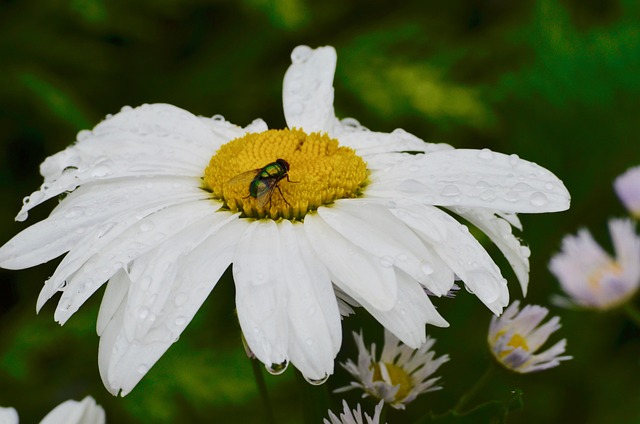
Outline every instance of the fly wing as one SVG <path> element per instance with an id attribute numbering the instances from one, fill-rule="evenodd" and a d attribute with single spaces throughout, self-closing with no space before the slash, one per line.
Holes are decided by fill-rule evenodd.
<path id="1" fill-rule="evenodd" d="M 270 199 L 274 190 L 277 185 L 279 180 L 276 178 L 263 178 L 256 182 L 256 200 L 259 207 L 263 208 Z"/>
<path id="2" fill-rule="evenodd" d="M 250 186 L 255 177 L 261 170 L 260 168 L 241 173 L 229 179 L 225 185 L 227 187 L 239 186 L 249 194 L 250 194 Z"/>

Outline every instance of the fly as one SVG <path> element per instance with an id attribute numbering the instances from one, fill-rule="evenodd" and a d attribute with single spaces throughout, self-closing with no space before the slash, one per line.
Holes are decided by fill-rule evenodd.
<path id="1" fill-rule="evenodd" d="M 246 183 L 249 179 L 249 197 L 256 199 L 258 206 L 262 208 L 268 203 L 270 204 L 273 191 L 277 189 L 285 203 L 290 206 L 277 183 L 284 179 L 291 183 L 288 175 L 289 167 L 288 162 L 283 159 L 277 159 L 276 161 L 268 164 L 263 167 L 245 172 L 234 177 L 228 181 L 228 184 L 233 184 Z"/>

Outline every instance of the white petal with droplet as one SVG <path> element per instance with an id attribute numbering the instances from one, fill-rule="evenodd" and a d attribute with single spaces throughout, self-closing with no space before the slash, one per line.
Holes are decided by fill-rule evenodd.
<path id="1" fill-rule="evenodd" d="M 319 258 L 325 265 L 331 274 L 337 278 L 333 280 L 344 292 L 358 301 L 365 300 L 375 307 L 381 310 L 387 310 L 394 306 L 397 296 L 397 289 L 395 279 L 395 273 L 392 267 L 385 267 L 381 265 L 378 259 L 343 237 L 328 224 L 317 214 L 309 214 L 305 217 L 304 228 L 308 239 Z"/>
<path id="2" fill-rule="evenodd" d="M 336 64 L 337 56 L 334 48 L 329 46 L 313 50 L 306 46 L 299 46 L 292 52 L 292 64 L 285 74 L 283 86 L 283 104 L 286 121 L 289 128 L 299 128 L 308 133 L 315 132 L 331 132 L 336 122 L 333 106 L 334 95 L 333 80 Z"/>
<path id="3" fill-rule="evenodd" d="M 284 220 L 277 225 L 280 235 L 280 246 L 285 263 L 282 275 L 288 291 L 287 308 L 290 328 L 289 351 L 291 362 L 308 379 L 319 380 L 333 373 L 333 362 L 338 349 L 335 349 L 335 338 L 341 336 L 340 319 L 337 303 L 327 271 L 309 252 L 310 247 L 301 224 L 293 224 L 289 221 Z"/>
<path id="4" fill-rule="evenodd" d="M 239 239 L 234 260 L 233 272 L 236 289 L 236 302 L 238 317 L 246 342 L 257 358 L 265 364 L 279 364 L 288 359 L 287 351 L 289 344 L 289 327 L 287 309 L 287 289 L 283 275 L 284 269 L 283 258 L 279 249 L 275 248 L 280 242 L 276 223 L 271 220 L 253 221 Z"/>
<path id="5" fill-rule="evenodd" d="M 493 152 L 490 159 L 481 156 L 477 150 L 455 149 L 412 156 L 388 169 L 371 174 L 371 183 L 367 188 L 367 194 L 373 196 L 388 196 L 399 191 L 403 196 L 412 198 L 422 203 L 443 206 L 456 206 L 485 208 L 507 212 L 539 213 L 566 210 L 569 206 L 570 196 L 562 182 L 548 170 L 528 161 Z M 491 190 L 493 194 L 487 197 L 487 190 Z"/>

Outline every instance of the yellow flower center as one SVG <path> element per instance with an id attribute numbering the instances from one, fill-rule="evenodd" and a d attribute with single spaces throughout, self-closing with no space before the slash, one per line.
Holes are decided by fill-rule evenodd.
<path id="1" fill-rule="evenodd" d="M 374 381 L 384 381 L 380 368 L 381 364 L 385 367 L 391 381 L 391 386 L 399 386 L 398 390 L 395 396 L 395 401 L 399 402 L 406 398 L 409 394 L 414 385 L 411 377 L 403 368 L 391 363 L 381 363 L 377 362 L 372 365 L 374 373 L 373 378 Z"/>
<path id="2" fill-rule="evenodd" d="M 506 346 L 514 348 L 512 349 L 505 349 L 501 351 L 497 354 L 499 359 L 502 359 L 509 354 L 515 349 L 520 348 L 527 352 L 529 351 L 529 347 L 527 343 L 527 339 L 519 334 L 514 334 L 506 345 Z M 507 332 L 503 330 L 498 333 L 494 338 L 494 343 L 498 341 L 498 340 Z"/>
<path id="3" fill-rule="evenodd" d="M 250 133 L 226 143 L 212 157 L 203 177 L 204 189 L 211 192 L 215 198 L 222 200 L 230 211 L 241 211 L 245 217 L 278 219 L 283 218 L 293 220 L 302 219 L 307 213 L 341 198 L 351 198 L 359 196 L 367 178 L 366 164 L 351 148 L 340 146 L 338 141 L 325 134 L 315 133 L 309 134 L 295 129 L 271 130 L 260 133 Z"/>

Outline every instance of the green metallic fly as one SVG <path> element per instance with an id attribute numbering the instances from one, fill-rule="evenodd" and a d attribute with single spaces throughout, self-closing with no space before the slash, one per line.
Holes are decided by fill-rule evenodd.
<path id="1" fill-rule="evenodd" d="M 285 203 L 290 206 L 278 185 L 280 181 L 286 178 L 287 181 L 293 183 L 288 177 L 289 166 L 288 162 L 283 159 L 277 159 L 276 161 L 268 164 L 263 167 L 245 172 L 234 177 L 227 182 L 232 185 L 249 182 L 249 197 L 255 198 L 259 207 L 264 207 L 268 202 L 271 203 L 271 197 L 275 189 L 277 189 Z"/>

